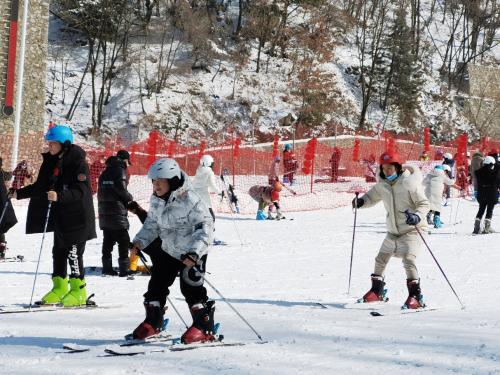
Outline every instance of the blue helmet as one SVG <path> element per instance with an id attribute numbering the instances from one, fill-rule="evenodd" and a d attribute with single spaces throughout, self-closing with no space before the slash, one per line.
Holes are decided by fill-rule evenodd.
<path id="1" fill-rule="evenodd" d="M 55 141 L 59 142 L 63 144 L 67 141 L 71 144 L 73 144 L 73 136 L 71 128 L 61 125 L 57 125 L 49 129 L 45 136 L 45 140 L 48 141 Z"/>
<path id="2" fill-rule="evenodd" d="M 286 144 L 284 148 L 285 151 L 288 151 L 292 149 L 292 146 L 290 144 Z"/>

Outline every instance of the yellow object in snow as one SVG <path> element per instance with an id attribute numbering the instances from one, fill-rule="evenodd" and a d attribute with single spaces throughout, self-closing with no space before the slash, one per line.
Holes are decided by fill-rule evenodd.
<path id="1" fill-rule="evenodd" d="M 129 258 L 130 263 L 129 266 L 129 270 L 134 272 L 136 271 L 138 266 L 139 256 L 137 255 L 131 255 Z"/>

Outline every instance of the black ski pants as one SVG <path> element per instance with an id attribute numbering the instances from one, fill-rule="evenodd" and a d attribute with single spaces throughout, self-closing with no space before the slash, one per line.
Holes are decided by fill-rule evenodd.
<path id="1" fill-rule="evenodd" d="M 64 278 L 67 276 L 67 268 L 68 262 L 70 267 L 70 277 L 72 278 L 76 277 L 84 280 L 84 275 L 83 254 L 85 250 L 86 242 L 79 243 L 69 246 L 65 246 L 59 247 L 55 245 L 52 250 L 53 260 L 53 272 L 52 276 L 54 277 L 58 276 Z"/>
<path id="2" fill-rule="evenodd" d="M 103 232 L 102 259 L 112 259 L 112 254 L 113 248 L 116 242 L 118 245 L 118 249 L 119 259 L 128 259 L 128 249 L 130 241 L 129 233 L 126 229 L 112 230 L 108 230 L 104 229 Z"/>
<path id="3" fill-rule="evenodd" d="M 151 277 L 148 285 L 148 289 L 144 296 L 145 301 L 159 301 L 161 306 L 165 306 L 167 297 L 170 293 L 169 288 L 174 282 L 179 273 L 181 292 L 185 298 L 188 305 L 191 306 L 198 303 L 204 303 L 208 300 L 206 288 L 203 285 L 203 280 L 202 275 L 204 275 L 207 257 L 205 254 L 200 260 L 201 264 L 197 267 L 202 273 L 201 275 L 193 269 L 185 266 L 182 262 L 171 256 L 161 249 L 161 241 L 158 239 L 152 243 L 155 247 L 148 246 L 146 253 L 151 257 L 152 264 L 151 273 Z"/>
<path id="4" fill-rule="evenodd" d="M 475 218 L 482 219 L 483 216 L 485 211 L 486 211 L 486 219 L 491 219 L 493 214 L 494 207 L 496 203 L 486 203 L 482 202 L 484 203 L 480 203 L 478 212 Z"/>

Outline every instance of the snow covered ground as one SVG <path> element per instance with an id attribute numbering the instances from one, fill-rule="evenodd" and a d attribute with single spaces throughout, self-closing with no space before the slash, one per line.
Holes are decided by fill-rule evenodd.
<path id="1" fill-rule="evenodd" d="M 428 242 L 466 308 L 462 310 L 428 251 L 423 252 L 418 261 L 423 293 L 429 306 L 439 310 L 406 315 L 399 314 L 399 307 L 406 297 L 405 275 L 400 260 L 394 258 L 388 266 L 386 277 L 390 301 L 382 310 L 393 315 L 372 318 L 368 310 L 348 308 L 344 304 L 354 301 L 368 289 L 375 256 L 383 237 L 385 214 L 382 206 L 359 212 L 353 266 L 351 294 L 347 295 L 353 216 L 350 207 L 319 211 L 286 214 L 295 220 L 256 222 L 253 216 L 218 216 L 215 235 L 230 245 L 214 247 L 208 261 L 209 279 L 252 324 L 268 343 L 256 345 L 257 338 L 215 293 L 209 292 L 216 300 L 216 321 L 221 322 L 227 341 L 249 342 L 247 346 L 197 349 L 192 351 L 152 353 L 133 357 L 104 357 L 104 348 L 117 342 L 143 319 L 142 296 L 149 278 L 138 277 L 134 280 L 87 275 L 88 290 L 95 293 L 96 302 L 113 308 L 0 315 L 0 373 L 7 374 L 136 374 L 447 374 L 500 374 L 500 305 L 498 301 L 500 256 L 498 234 L 470 236 L 477 204 L 464 200 L 453 200 L 451 205 L 442 209 L 444 223 L 454 222 L 456 209 L 459 223 L 427 237 Z M 29 303 L 41 235 L 23 235 L 26 207 L 24 202 L 15 206 L 21 222 L 7 234 L 11 255 L 24 254 L 26 263 L 0 263 L 0 306 Z M 52 235 L 46 238 L 35 295 L 38 299 L 50 286 Z M 89 243 L 85 255 L 86 266 L 100 266 L 101 237 Z M 62 344 L 68 342 L 94 346 L 90 352 L 76 354 L 63 353 Z M 170 295 L 186 320 L 191 321 L 176 281 Z M 181 335 L 185 328 L 170 309 L 166 314 L 171 320 L 169 330 L 175 336 Z M 131 217 L 132 235 L 140 228 L 138 220 Z M 500 230 L 500 222 L 496 214 L 494 222 Z M 326 309 L 316 305 L 318 301 L 326 305 Z"/>

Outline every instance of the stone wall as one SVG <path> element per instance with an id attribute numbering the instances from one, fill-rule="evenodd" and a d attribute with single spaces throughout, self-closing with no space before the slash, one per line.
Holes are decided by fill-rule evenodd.
<path id="1" fill-rule="evenodd" d="M 18 160 L 31 160 L 37 165 L 40 161 L 39 153 L 43 150 L 43 135 L 45 127 L 45 94 L 48 38 L 49 0 L 38 0 L 29 2 L 29 14 L 25 57 L 23 101 L 21 115 L 21 133 Z M 11 0 L 0 0 L 0 101 L 2 106 L 4 99 L 4 87 L 6 76 L 6 58 Z M 12 151 L 12 143 L 14 123 L 14 115 L 8 116 L 0 113 L 0 155 L 4 160 L 4 168 L 9 170 Z M 19 0 L 18 37 L 16 63 L 16 80 L 14 98 L 14 108 L 16 108 L 16 97 L 19 86 L 17 81 L 20 64 L 20 53 L 24 0 Z"/>

